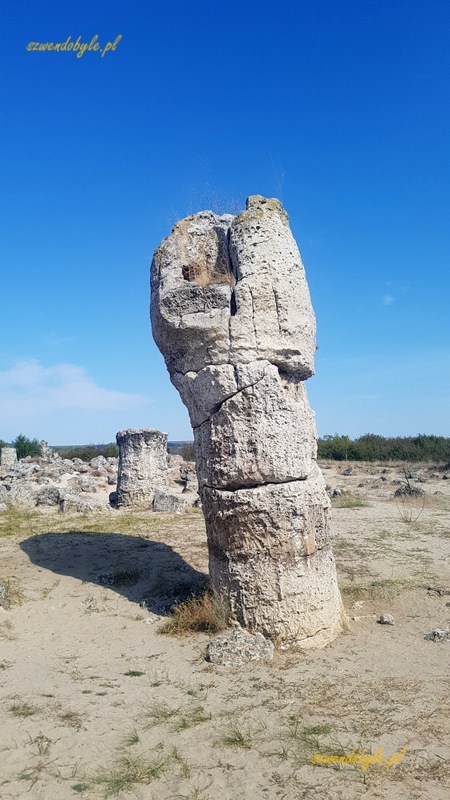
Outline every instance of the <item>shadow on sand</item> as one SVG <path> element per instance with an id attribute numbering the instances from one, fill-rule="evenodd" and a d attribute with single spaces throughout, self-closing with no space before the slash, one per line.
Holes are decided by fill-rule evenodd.
<path id="1" fill-rule="evenodd" d="M 202 591 L 208 585 L 208 575 L 196 570 L 168 545 L 139 537 L 110 532 L 98 532 L 72 531 L 67 533 L 49 532 L 33 536 L 21 542 L 20 547 L 28 556 L 31 562 L 56 574 L 74 577 L 88 584 L 95 584 L 106 587 L 122 595 L 132 602 L 138 603 L 152 612 L 161 615 L 167 614 L 174 604 Z"/>

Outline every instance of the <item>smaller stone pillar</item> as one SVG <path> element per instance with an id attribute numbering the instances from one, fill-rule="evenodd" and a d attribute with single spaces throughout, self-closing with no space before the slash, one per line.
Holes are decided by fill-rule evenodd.
<path id="1" fill-rule="evenodd" d="M 39 444 L 40 450 L 40 454 L 41 458 L 47 461 L 53 460 L 52 459 L 54 454 L 53 451 L 48 445 L 47 441 L 43 440 L 41 440 Z"/>
<path id="2" fill-rule="evenodd" d="M 151 509 L 156 488 L 164 488 L 167 484 L 168 461 L 167 454 L 167 442 L 168 434 L 154 429 L 144 429 L 138 430 L 128 429 L 116 433 L 116 439 L 119 451 L 117 494 L 117 506 L 139 509 Z"/>
<path id="3" fill-rule="evenodd" d="M 4 447 L 0 449 L 0 465 L 4 468 L 11 468 L 16 466 L 17 462 L 17 452 L 15 448 L 11 447 Z"/>

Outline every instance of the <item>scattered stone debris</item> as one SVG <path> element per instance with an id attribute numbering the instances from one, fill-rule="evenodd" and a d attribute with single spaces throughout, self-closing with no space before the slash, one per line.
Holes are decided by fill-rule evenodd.
<path id="1" fill-rule="evenodd" d="M 424 640 L 429 640 L 435 642 L 441 642 L 450 640 L 450 629 L 448 628 L 444 629 L 440 629 L 436 628 L 428 634 L 424 636 Z"/>
<path id="2" fill-rule="evenodd" d="M 259 633 L 253 634 L 241 628 L 237 628 L 231 632 L 215 636 L 208 642 L 207 651 L 207 657 L 210 662 L 219 665 L 238 667 L 256 661 L 262 661 L 267 662 L 273 660 L 274 647 L 272 643 Z"/>
<path id="3" fill-rule="evenodd" d="M 413 485 L 408 482 L 406 483 L 402 483 L 399 487 L 394 493 L 394 497 L 410 496 L 411 497 L 420 497 L 424 495 L 425 491 L 419 487 Z"/>
<path id="4" fill-rule="evenodd" d="M 450 589 L 446 587 L 436 587 L 428 586 L 427 589 L 427 594 L 429 595 L 433 595 L 441 597 L 444 596 L 450 595 Z"/>
<path id="5" fill-rule="evenodd" d="M 394 617 L 390 614 L 386 613 L 381 615 L 378 621 L 380 623 L 378 624 L 394 626 L 395 622 Z"/>
<path id="6" fill-rule="evenodd" d="M 118 492 L 109 490 L 116 486 L 118 477 L 118 459 L 114 457 L 95 456 L 88 464 L 79 458 L 63 459 L 42 440 L 40 456 L 28 457 L 17 460 L 14 448 L 1 448 L 0 477 L 0 512 L 13 508 L 34 509 L 54 509 L 66 514 L 87 514 L 111 510 L 118 507 Z M 191 506 L 198 505 L 199 500 L 194 466 L 185 462 L 180 456 L 175 456 L 176 466 L 167 485 L 160 487 L 168 492 L 168 497 L 160 510 L 182 511 Z M 168 459 L 165 450 L 161 460 Z M 142 488 L 141 482 L 136 491 L 140 492 Z M 152 501 L 147 508 L 152 511 Z"/>

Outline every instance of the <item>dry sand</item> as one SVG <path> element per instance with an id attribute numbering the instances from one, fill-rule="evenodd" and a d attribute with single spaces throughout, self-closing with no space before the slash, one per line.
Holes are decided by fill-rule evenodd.
<path id="1" fill-rule="evenodd" d="M 424 638 L 433 628 L 448 628 L 450 595 L 427 591 L 427 587 L 450 587 L 447 558 L 450 530 L 450 483 L 424 468 L 426 503 L 402 506 L 391 499 L 400 473 L 395 466 L 353 465 L 354 475 L 341 475 L 347 465 L 323 465 L 327 484 L 358 492 L 367 505 L 333 509 L 333 541 L 343 596 L 350 622 L 349 630 L 324 651 L 277 653 L 273 664 L 234 669 L 212 666 L 205 661 L 206 634 L 195 634 L 181 639 L 160 635 L 158 627 L 174 597 L 181 597 L 194 585 L 201 586 L 208 563 L 202 514 L 194 510 L 182 515 L 110 512 L 91 516 L 64 516 L 52 511 L 29 514 L 2 514 L 0 580 L 11 595 L 11 608 L 0 610 L 0 799 L 35 798 L 42 800 L 113 797 L 146 799 L 241 800 L 314 798 L 447 798 L 450 785 L 446 671 L 450 642 L 435 643 Z M 310 763 L 315 752 L 339 755 L 364 750 L 389 757 L 407 748 L 399 764 L 323 766 Z M 385 611 L 394 615 L 395 626 L 382 626 L 375 620 Z"/>

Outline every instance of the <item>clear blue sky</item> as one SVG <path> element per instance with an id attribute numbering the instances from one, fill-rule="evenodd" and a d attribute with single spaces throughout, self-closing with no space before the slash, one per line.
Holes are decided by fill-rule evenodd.
<path id="1" fill-rule="evenodd" d="M 58 444 L 111 441 L 123 427 L 155 427 L 168 432 L 170 440 L 192 438 L 188 418 L 151 336 L 149 321 L 149 265 L 153 251 L 178 218 L 218 203 L 233 209 L 253 193 L 282 198 L 306 268 L 318 325 L 316 373 L 307 386 L 320 433 L 404 435 L 423 433 L 450 435 L 448 400 L 450 393 L 449 288 L 450 6 L 446 0 L 286 0 L 233 3 L 198 0 L 123 0 L 63 2 L 2 0 L 2 30 L 0 258 L 0 438 L 10 440 L 20 432 Z M 90 41 L 95 34 L 102 46 L 122 35 L 114 53 L 86 52 L 80 59 L 72 52 L 27 52 L 28 42 Z"/>

